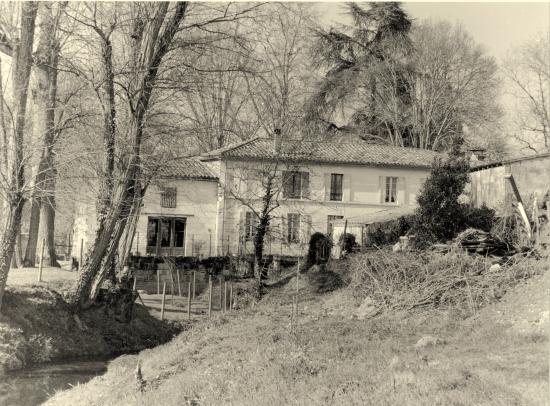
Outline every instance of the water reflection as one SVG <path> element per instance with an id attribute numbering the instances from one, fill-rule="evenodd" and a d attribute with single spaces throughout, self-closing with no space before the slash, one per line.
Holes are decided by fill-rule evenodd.
<path id="1" fill-rule="evenodd" d="M 34 368 L 14 372 L 0 378 L 0 405 L 5 406 L 32 406 L 39 405 L 53 395 L 55 392 L 67 389 L 75 385 L 84 383 L 96 376 L 106 372 L 108 361 L 76 361 L 73 362 L 45 365 Z"/>

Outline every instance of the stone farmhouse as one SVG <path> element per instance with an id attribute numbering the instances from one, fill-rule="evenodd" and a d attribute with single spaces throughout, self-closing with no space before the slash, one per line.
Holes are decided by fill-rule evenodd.
<path id="1" fill-rule="evenodd" d="M 293 141 L 279 142 L 275 139 L 256 138 L 198 156 L 176 160 L 165 168 L 154 185 L 150 186 L 144 198 L 131 252 L 138 255 L 211 256 L 252 254 L 256 220 L 265 194 L 265 178 L 273 178 L 273 197 L 270 203 L 272 219 L 265 242 L 264 255 L 296 256 L 306 252 L 309 239 L 314 232 L 333 234 L 335 224 L 344 219 L 363 219 L 370 214 L 392 211 L 400 212 L 412 210 L 416 204 L 416 197 L 424 181 L 428 177 L 431 164 L 440 155 L 432 151 L 383 145 L 369 144 L 365 142 L 303 142 Z M 73 252 L 79 252 L 78 239 L 90 241 L 92 224 L 83 225 L 80 230 L 76 221 Z M 350 227 L 349 231 L 361 239 L 360 230 Z"/>

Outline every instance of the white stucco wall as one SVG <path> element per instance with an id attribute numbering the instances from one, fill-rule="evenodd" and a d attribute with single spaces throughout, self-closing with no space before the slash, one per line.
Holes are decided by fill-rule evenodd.
<path id="1" fill-rule="evenodd" d="M 421 186 L 429 174 L 429 169 L 413 169 L 370 167 L 355 165 L 332 165 L 313 164 L 298 167 L 297 170 L 309 172 L 310 197 L 306 199 L 288 200 L 279 199 L 280 207 L 274 211 L 274 228 L 279 226 L 288 213 L 299 213 L 304 221 L 301 225 L 302 244 L 293 244 L 281 243 L 281 237 L 266 241 L 265 254 L 299 255 L 301 249 L 305 252 L 310 235 L 316 231 L 327 233 L 329 215 L 342 216 L 351 220 L 356 217 L 388 207 L 399 207 L 407 205 L 416 205 L 416 197 Z M 230 194 L 226 193 L 223 219 L 218 219 L 220 225 L 219 229 L 225 251 L 229 248 L 230 253 L 239 253 L 239 234 L 243 213 L 250 210 Z M 386 176 L 398 177 L 398 203 L 382 203 L 382 196 Z M 235 183 L 233 174 L 245 168 L 257 168 L 263 165 L 253 162 L 228 162 L 222 171 L 220 178 Z M 334 202 L 329 200 L 331 173 L 343 174 L 343 201 Z M 236 194 L 240 197 L 249 195 L 248 202 L 260 208 L 260 201 L 251 197 L 254 193 L 248 193 L 247 186 L 252 190 L 254 186 L 244 185 L 245 191 Z M 253 243 L 250 241 L 240 248 L 248 253 L 253 253 Z"/>
<path id="2" fill-rule="evenodd" d="M 215 254 L 217 204 L 218 185 L 216 181 L 196 180 L 167 180 L 160 183 L 164 186 L 177 188 L 176 208 L 165 208 L 160 206 L 160 189 L 158 185 L 151 185 L 143 199 L 143 205 L 137 225 L 132 251 L 144 255 L 146 252 L 148 216 L 182 217 L 186 218 L 185 243 L 185 254 L 190 257 L 191 253 L 196 256 L 208 256 L 211 249 L 214 256 Z M 212 235 L 212 248 L 210 248 L 210 239 Z"/>

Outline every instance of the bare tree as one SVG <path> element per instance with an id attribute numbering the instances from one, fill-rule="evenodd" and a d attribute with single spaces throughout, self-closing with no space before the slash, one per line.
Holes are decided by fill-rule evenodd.
<path id="1" fill-rule="evenodd" d="M 27 98 L 28 89 L 32 63 L 32 55 L 37 7 L 36 1 L 20 3 L 21 11 L 19 34 L 17 42 L 8 43 L 2 42 L 1 44 L 5 51 L 11 51 L 13 64 L 12 75 L 14 100 L 12 112 L 12 129 L 9 133 L 7 141 L 8 157 L 6 177 L 4 187 L 6 203 L 5 221 L 0 238 L 0 309 L 1 306 L 15 244 L 15 240 L 20 231 L 22 210 L 25 202 L 24 189 L 25 183 L 23 153 Z"/>
<path id="2" fill-rule="evenodd" d="M 410 108 L 411 140 L 410 145 L 420 148 L 440 150 L 449 148 L 455 136 L 463 137 L 465 132 L 488 128 L 497 123 L 501 116 L 501 112 L 497 102 L 499 87 L 496 62 L 484 51 L 460 25 L 454 25 L 444 22 L 434 23 L 427 21 L 415 27 L 412 32 L 412 39 L 415 49 L 412 61 L 413 70 L 409 71 L 412 75 L 407 81 L 410 86 L 411 103 Z"/>
<path id="3" fill-rule="evenodd" d="M 259 122 L 249 119 L 250 103 L 246 89 L 246 85 L 242 72 L 247 69 L 250 55 L 244 55 L 243 49 L 239 49 L 237 40 L 239 36 L 237 23 L 237 28 L 230 39 L 222 41 L 220 45 L 206 55 L 202 55 L 196 63 L 196 69 L 191 72 L 183 72 L 187 77 L 184 83 L 188 83 L 191 78 L 187 91 L 179 93 L 181 100 L 178 106 L 178 110 L 183 116 L 183 127 L 199 145 L 199 152 L 204 152 L 223 147 L 232 142 L 236 142 L 251 138 L 257 131 L 259 127 Z"/>
<path id="4" fill-rule="evenodd" d="M 546 32 L 538 38 L 512 50 L 503 65 L 502 69 L 507 80 L 511 83 L 512 95 L 516 101 L 516 122 L 519 132 L 516 137 L 524 146 L 535 152 L 550 151 L 550 67 L 548 62 L 550 58 L 550 33 Z"/>
<path id="5" fill-rule="evenodd" d="M 25 266 L 34 266 L 39 230 L 45 243 L 46 263 L 50 266 L 59 266 L 56 258 L 55 241 L 55 186 L 57 175 L 55 159 L 55 147 L 60 131 L 57 120 L 58 111 L 58 66 L 62 43 L 60 28 L 60 20 L 66 6 L 66 2 L 54 3 L 44 2 L 39 5 L 39 22 L 40 32 L 38 46 L 34 56 L 35 85 L 33 92 L 34 115 L 33 124 L 36 140 L 40 140 L 40 156 L 36 167 L 33 181 L 30 212 L 29 232 L 24 261 Z"/>
<path id="6" fill-rule="evenodd" d="M 303 106 L 309 90 L 307 77 L 307 27 L 310 23 L 310 12 L 307 5 L 277 3 L 264 10 L 266 18 L 257 20 L 250 46 L 255 63 L 242 73 L 245 79 L 251 111 L 250 115 L 260 124 L 264 134 L 273 140 L 273 151 L 282 150 L 285 143 L 292 141 L 298 142 L 308 136 L 302 132 L 301 124 L 304 116 Z M 277 233 L 273 222 L 287 183 L 284 173 L 302 173 L 293 170 L 286 158 L 274 152 L 272 158 L 258 163 L 254 169 L 242 168 L 236 171 L 232 180 L 246 186 L 234 188 L 234 184 L 229 186 L 229 195 L 248 208 L 254 217 L 254 271 L 259 279 L 259 288 L 261 294 L 265 275 L 263 264 L 264 249 L 266 237 L 275 238 Z M 280 226 L 279 239 L 282 243 L 285 237 Z"/>
<path id="7" fill-rule="evenodd" d="M 188 4 L 180 1 L 171 11 L 168 3 L 149 4 L 135 3 L 132 8 L 134 15 L 131 34 L 133 45 L 133 54 L 131 59 L 132 73 L 127 90 L 130 113 L 127 126 L 128 135 L 131 141 L 131 154 L 128 158 L 123 174 L 117 185 L 107 214 L 99 224 L 94 243 L 81 270 L 71 302 L 75 310 L 84 308 L 95 299 L 107 272 L 105 264 L 110 264 L 118 248 L 120 239 L 123 234 L 136 191 L 140 186 L 136 183 L 139 178 L 141 149 L 144 122 L 161 62 L 170 49 L 171 44 L 186 13 Z"/>

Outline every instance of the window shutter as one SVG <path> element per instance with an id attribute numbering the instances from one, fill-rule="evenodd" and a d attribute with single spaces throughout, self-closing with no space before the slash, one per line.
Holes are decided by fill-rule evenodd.
<path id="1" fill-rule="evenodd" d="M 343 193 L 342 200 L 345 202 L 351 202 L 351 175 L 347 174 L 343 175 Z"/>
<path id="2" fill-rule="evenodd" d="M 308 244 L 311 236 L 311 216 L 306 214 L 304 215 L 300 215 L 301 223 L 300 232 L 301 230 L 301 241 L 306 244 Z"/>
<path id="3" fill-rule="evenodd" d="M 329 173 L 325 173 L 324 176 L 324 199 L 325 201 L 329 201 L 330 200 L 331 178 L 331 174 Z"/>
<path id="4" fill-rule="evenodd" d="M 282 215 L 281 220 L 281 231 L 282 233 L 281 238 L 281 242 L 284 243 L 288 243 L 288 219 L 287 215 Z"/>
<path id="5" fill-rule="evenodd" d="M 383 176 L 379 176 L 379 203 L 383 204 L 384 203 L 385 191 L 385 177 Z"/>
<path id="6" fill-rule="evenodd" d="M 398 185 L 397 200 L 398 204 L 403 205 L 408 205 L 409 203 L 409 199 L 406 180 L 406 177 L 399 177 L 398 180 Z"/>
<path id="7" fill-rule="evenodd" d="M 288 198 L 291 194 L 291 179 L 290 172 L 286 171 L 283 171 L 282 178 L 283 194 L 283 198 Z"/>
<path id="8" fill-rule="evenodd" d="M 310 196 L 309 179 L 309 172 L 303 172 L 301 173 L 301 177 L 302 183 L 301 181 L 302 193 L 302 198 L 306 198 L 307 200 Z"/>

